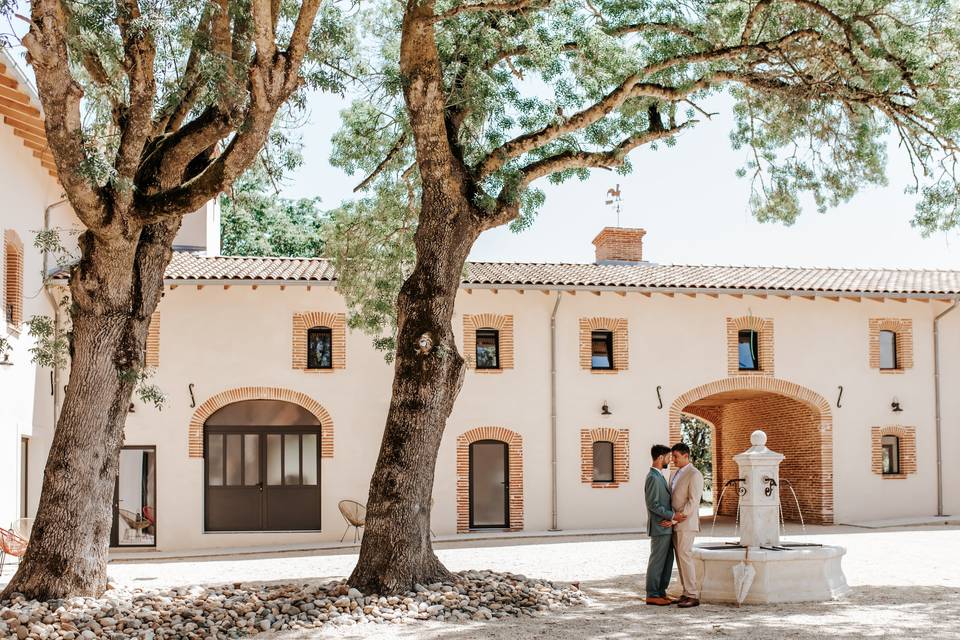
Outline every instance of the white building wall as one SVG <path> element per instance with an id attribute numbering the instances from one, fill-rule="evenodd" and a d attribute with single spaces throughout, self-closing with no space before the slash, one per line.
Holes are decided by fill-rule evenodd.
<path id="1" fill-rule="evenodd" d="M 942 416 L 941 414 L 943 481 L 944 488 L 943 505 L 944 514 L 956 516 L 960 515 L 960 307 L 942 318 L 940 325 L 941 389 Z"/>
<path id="2" fill-rule="evenodd" d="M 842 301 L 723 296 L 718 298 L 581 292 L 563 295 L 558 314 L 558 449 L 559 525 L 562 530 L 644 527 L 643 485 L 650 445 L 669 441 L 669 409 L 673 400 L 690 389 L 726 377 L 726 318 L 750 314 L 775 320 L 775 377 L 801 385 L 824 397 L 833 415 L 834 519 L 842 523 L 901 516 L 929 516 L 936 512 L 932 342 L 932 316 L 947 306 L 944 302 Z M 330 286 L 290 286 L 233 284 L 229 289 L 212 284 L 169 286 L 161 303 L 160 366 L 154 380 L 170 396 L 162 411 L 138 404 L 128 421 L 126 444 L 158 446 L 158 545 L 162 550 L 338 540 L 345 525 L 335 506 L 342 499 L 365 501 L 388 406 L 392 371 L 366 335 L 348 332 L 346 370 L 312 374 L 291 368 L 291 319 L 294 311 L 346 311 L 342 300 Z M 319 402 L 332 416 L 335 433 L 334 458 L 322 460 L 322 531 L 293 533 L 203 533 L 203 460 L 187 456 L 187 427 L 193 412 L 187 385 L 192 382 L 197 406 L 216 393 L 237 387 L 268 386 L 301 391 Z M 550 528 L 550 315 L 557 293 L 476 290 L 459 294 L 453 324 L 461 346 L 463 313 L 513 314 L 516 367 L 499 374 L 467 373 L 461 394 L 446 429 L 437 462 L 432 530 L 445 535 L 456 531 L 456 437 L 474 427 L 499 425 L 523 437 L 525 530 L 538 531 Z M 630 481 L 614 489 L 595 489 L 580 480 L 580 429 L 604 426 L 630 429 Z M 630 369 L 614 375 L 596 375 L 578 368 L 578 318 L 591 316 L 624 317 L 629 321 Z M 868 367 L 868 319 L 880 317 L 913 319 L 914 366 L 903 374 L 888 375 Z M 870 471 L 871 426 L 908 425 L 917 428 L 918 472 L 903 480 L 884 479 Z M 960 322 L 944 323 L 945 385 L 960 379 Z M 960 408 L 954 394 L 946 392 L 945 431 L 955 434 Z M 945 439 L 945 460 L 958 458 L 960 438 Z M 956 505 L 957 475 L 947 474 L 949 504 Z M 894 396 L 905 410 L 898 415 L 890 410 Z M 845 387 L 841 407 L 836 406 L 839 385 Z M 660 385 L 663 407 L 658 409 L 656 386 Z M 599 415 L 605 400 L 613 415 Z"/>

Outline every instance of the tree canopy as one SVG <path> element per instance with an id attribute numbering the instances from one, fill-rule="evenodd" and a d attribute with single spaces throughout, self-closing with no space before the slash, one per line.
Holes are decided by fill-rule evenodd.
<path id="1" fill-rule="evenodd" d="M 368 74 L 362 78 L 363 94 L 342 114 L 343 126 L 334 139 L 333 163 L 358 177 L 360 200 L 334 213 L 334 221 L 365 232 L 334 252 L 341 276 L 357 285 L 344 288 L 357 315 L 355 323 L 377 332 L 391 323 L 388 303 L 404 277 L 396 262 L 408 258 L 417 221 L 423 166 L 416 163 L 416 144 L 400 61 L 404 24 L 422 18 L 422 29 L 433 29 L 441 77 L 443 119 L 452 157 L 468 180 L 467 196 L 482 212 L 484 229 L 509 222 L 516 231 L 529 226 L 545 198 L 533 183 L 542 177 L 556 183 L 585 176 L 591 168 L 630 172 L 629 152 L 641 146 L 674 145 L 683 129 L 709 125 L 711 98 L 723 93 L 733 97 L 732 145 L 749 153 L 739 172 L 748 182 L 745 197 L 758 220 L 792 223 L 800 213 L 802 194 L 810 194 L 821 211 L 850 199 L 862 186 L 884 184 L 888 141 L 892 136 L 911 161 L 916 181 L 904 187 L 917 193 L 915 224 L 923 234 L 960 226 L 956 169 L 958 38 L 956 9 L 945 0 L 744 0 L 659 2 L 650 0 L 451 0 L 419 3 L 371 2 L 364 21 Z M 359 274 L 379 273 L 376 284 Z"/>

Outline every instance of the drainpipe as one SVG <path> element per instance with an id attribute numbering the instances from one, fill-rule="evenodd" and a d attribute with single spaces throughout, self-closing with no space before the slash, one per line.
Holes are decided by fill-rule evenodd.
<path id="1" fill-rule="evenodd" d="M 955 300 L 950 306 L 934 318 L 933 326 L 934 368 L 935 414 L 936 452 L 937 488 L 937 517 L 943 516 L 943 486 L 942 463 L 941 401 L 941 395 L 939 343 L 939 321 L 945 316 L 956 309 L 959 301 Z"/>
<path id="2" fill-rule="evenodd" d="M 49 253 L 45 250 L 42 257 L 43 277 L 43 289 L 53 309 L 55 334 L 58 337 L 60 333 L 60 311 L 59 306 L 51 290 L 51 285 L 47 282 L 49 265 Z M 61 386 L 60 381 L 60 366 L 55 363 L 53 369 L 53 422 L 56 426 L 60 401 Z M 50 213 L 52 209 L 68 202 L 66 198 L 45 207 L 43 228 L 45 232 L 50 230 Z"/>
<path id="3" fill-rule="evenodd" d="M 562 292 L 558 290 L 550 319 L 550 334 L 551 388 L 550 392 L 551 412 L 551 531 L 558 531 L 558 498 L 557 421 L 557 366 L 556 347 L 557 343 L 556 328 L 556 319 L 557 311 L 561 301 Z"/>

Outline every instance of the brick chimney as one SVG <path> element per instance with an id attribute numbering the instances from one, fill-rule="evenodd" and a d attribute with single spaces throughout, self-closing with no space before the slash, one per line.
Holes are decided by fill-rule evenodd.
<path id="1" fill-rule="evenodd" d="M 642 239 L 646 232 L 645 229 L 613 227 L 606 227 L 592 240 L 595 247 L 596 263 L 642 262 Z"/>

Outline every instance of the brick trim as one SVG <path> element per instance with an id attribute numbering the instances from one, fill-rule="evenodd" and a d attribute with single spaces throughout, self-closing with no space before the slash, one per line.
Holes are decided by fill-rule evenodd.
<path id="1" fill-rule="evenodd" d="M 868 323 L 869 331 L 869 367 L 885 374 L 900 374 L 913 367 L 913 347 L 912 320 L 904 318 L 871 318 Z M 897 369 L 880 369 L 880 344 L 879 335 L 882 330 L 889 330 L 894 332 L 896 336 L 896 347 Z"/>
<path id="2" fill-rule="evenodd" d="M 496 374 L 514 368 L 514 347 L 513 316 L 488 313 L 481 314 L 463 314 L 463 331 L 464 357 L 467 367 L 477 373 L 491 373 Z M 499 369 L 476 369 L 476 333 L 477 329 L 493 329 L 498 331 L 499 345 Z"/>
<path id="3" fill-rule="evenodd" d="M 891 426 L 875 426 L 871 428 L 871 469 L 873 473 L 879 475 L 884 479 L 906 479 L 910 475 L 917 472 L 916 428 L 912 426 L 889 425 Z M 884 474 L 882 468 L 882 437 L 887 435 L 899 437 L 900 474 Z"/>
<path id="4" fill-rule="evenodd" d="M 160 341 L 160 314 L 158 310 L 151 315 L 146 342 L 146 348 L 144 365 L 149 368 L 155 368 L 159 367 L 160 361 L 159 357 Z"/>
<path id="5" fill-rule="evenodd" d="M 344 313 L 338 313 L 314 311 L 308 311 L 293 314 L 292 321 L 292 368 L 311 373 L 327 373 L 346 368 L 346 317 Z M 332 369 L 307 369 L 307 331 L 314 327 L 325 327 L 331 329 L 332 335 Z"/>
<path id="6" fill-rule="evenodd" d="M 727 346 L 727 368 L 729 376 L 774 376 L 774 327 L 772 319 L 752 316 L 726 317 Z M 739 330 L 748 330 L 758 331 L 759 365 L 759 370 L 739 370 L 738 338 Z"/>
<path id="7" fill-rule="evenodd" d="M 642 261 L 642 254 L 643 238 L 646 233 L 645 229 L 616 227 L 604 227 L 593 240 L 595 248 L 595 257 L 597 262 L 614 261 L 620 261 L 637 262 Z"/>
<path id="8" fill-rule="evenodd" d="M 832 414 L 829 403 L 820 395 L 806 387 L 784 380 L 771 377 L 752 376 L 738 376 L 718 380 L 690 389 L 676 398 L 671 405 L 669 412 L 669 436 L 671 442 L 679 442 L 681 437 L 680 420 L 682 412 L 691 413 L 687 406 L 701 399 L 720 393 L 744 390 L 761 391 L 786 397 L 804 404 L 819 414 L 819 433 L 814 435 L 818 440 L 820 466 L 816 512 L 809 514 L 810 520 L 826 524 L 832 523 L 834 515 L 833 468 L 833 443 Z M 728 452 L 716 450 L 716 457 L 727 456 Z M 718 466 L 715 458 L 714 467 Z"/>
<path id="9" fill-rule="evenodd" d="M 581 483 L 590 484 L 593 488 L 615 488 L 629 481 L 629 430 L 607 427 L 599 427 L 591 429 L 581 429 L 580 434 L 581 456 Z M 613 482 L 593 482 L 593 444 L 598 441 L 609 442 L 613 444 L 614 467 Z"/>
<path id="10" fill-rule="evenodd" d="M 196 408 L 188 426 L 188 455 L 192 458 L 203 458 L 203 429 L 205 421 L 217 410 L 229 404 L 246 400 L 281 400 L 299 405 L 314 415 L 321 424 L 321 458 L 332 458 L 334 454 L 334 426 L 331 416 L 320 403 L 303 393 L 284 388 L 266 387 L 241 387 L 220 392 L 209 398 Z"/>
<path id="11" fill-rule="evenodd" d="M 24 256 L 23 244 L 16 232 L 9 229 L 4 232 L 4 294 L 3 299 L 2 318 L 6 320 L 6 305 L 11 303 L 13 307 L 12 322 L 7 325 L 8 330 L 19 331 L 23 321 L 23 278 Z"/>
<path id="12" fill-rule="evenodd" d="M 457 533 L 469 533 L 469 447 L 471 443 L 482 440 L 493 440 L 508 444 L 509 484 L 508 509 L 509 531 L 523 530 L 524 508 L 523 460 L 522 437 L 517 433 L 503 427 L 485 426 L 468 430 L 457 437 L 456 454 L 456 463 L 457 477 L 456 481 Z"/>
<path id="13" fill-rule="evenodd" d="M 615 374 L 629 369 L 629 341 L 628 320 L 623 318 L 590 317 L 579 319 L 579 355 L 581 368 L 595 374 Z M 592 356 L 592 331 L 609 331 L 613 333 L 613 369 L 595 369 L 591 368 Z"/>

